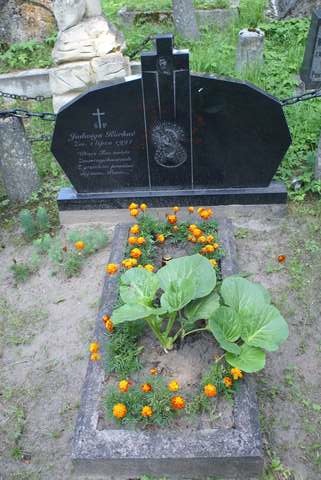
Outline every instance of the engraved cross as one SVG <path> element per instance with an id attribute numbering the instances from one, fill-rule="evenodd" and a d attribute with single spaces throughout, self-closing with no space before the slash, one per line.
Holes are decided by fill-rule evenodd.
<path id="1" fill-rule="evenodd" d="M 100 110 L 101 109 L 97 108 L 96 113 L 92 113 L 92 115 L 97 117 L 98 123 L 98 128 L 101 129 L 102 129 L 104 125 L 105 127 L 105 124 L 102 124 L 102 120 L 101 117 L 105 116 L 105 112 L 100 112 Z"/>

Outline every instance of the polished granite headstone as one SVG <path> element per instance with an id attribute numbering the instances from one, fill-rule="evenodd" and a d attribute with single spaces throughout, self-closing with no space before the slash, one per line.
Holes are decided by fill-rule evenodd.
<path id="1" fill-rule="evenodd" d="M 142 54 L 142 76 L 129 77 L 122 81 L 90 90 L 67 105 L 58 113 L 52 146 L 52 151 L 74 187 L 62 189 L 59 195 L 58 202 L 60 210 L 103 208 L 124 208 L 132 198 L 148 202 L 150 206 L 165 206 L 173 204 L 230 204 L 285 203 L 287 198 L 285 186 L 271 181 L 291 142 L 290 135 L 280 101 L 246 82 L 205 75 L 190 75 L 188 51 L 173 51 L 173 38 L 170 34 L 156 37 L 156 52 Z"/>
<path id="2" fill-rule="evenodd" d="M 300 75 L 305 85 L 305 89 L 316 89 L 321 87 L 321 8 L 317 8 L 313 13 L 309 32 L 307 42 L 303 63 L 301 69 Z"/>

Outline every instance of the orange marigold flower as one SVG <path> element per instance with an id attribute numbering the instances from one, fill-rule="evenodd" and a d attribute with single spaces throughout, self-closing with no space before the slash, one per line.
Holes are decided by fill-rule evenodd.
<path id="1" fill-rule="evenodd" d="M 128 391 L 129 387 L 130 384 L 128 380 L 122 380 L 118 383 L 118 387 L 120 391 L 124 393 Z"/>
<path id="2" fill-rule="evenodd" d="M 167 220 L 169 224 L 174 225 L 177 223 L 177 219 L 176 215 L 167 215 Z"/>
<path id="3" fill-rule="evenodd" d="M 203 244 L 207 242 L 207 240 L 206 236 L 202 235 L 200 236 L 199 236 L 197 241 L 199 242 L 197 243 L 201 243 Z"/>
<path id="4" fill-rule="evenodd" d="M 152 264 L 148 264 L 144 266 L 144 267 L 147 271 L 152 272 L 156 269 L 155 268 Z"/>
<path id="5" fill-rule="evenodd" d="M 218 243 L 214 243 L 213 246 L 215 250 L 219 249 L 220 245 Z"/>
<path id="6" fill-rule="evenodd" d="M 172 210 L 175 212 L 173 213 L 176 213 L 180 211 L 180 207 L 176 206 L 175 206 L 173 208 L 172 206 Z"/>
<path id="7" fill-rule="evenodd" d="M 93 342 L 91 343 L 90 344 L 89 349 L 90 353 L 95 353 L 99 352 L 100 348 L 100 344 L 97 342 Z"/>
<path id="8" fill-rule="evenodd" d="M 100 352 L 95 352 L 91 354 L 90 357 L 91 361 L 99 361 L 101 359 L 101 355 Z"/>
<path id="9" fill-rule="evenodd" d="M 138 204 L 137 204 L 133 202 L 128 206 L 129 211 L 130 210 L 134 209 L 138 209 Z"/>
<path id="10" fill-rule="evenodd" d="M 206 252 L 207 253 L 209 254 L 214 252 L 215 250 L 214 245 L 209 244 L 205 246 Z"/>
<path id="11" fill-rule="evenodd" d="M 147 393 L 151 392 L 152 390 L 152 385 L 148 383 L 143 383 L 145 384 L 142 384 L 140 388 L 142 392 Z"/>
<path id="12" fill-rule="evenodd" d="M 127 413 L 127 408 L 125 404 L 122 403 L 118 403 L 114 405 L 113 410 L 113 416 L 119 419 L 121 419 L 125 417 Z"/>
<path id="13" fill-rule="evenodd" d="M 105 324 L 110 318 L 108 315 L 103 315 L 102 319 Z"/>
<path id="14" fill-rule="evenodd" d="M 210 245 L 214 240 L 214 236 L 212 235 L 208 235 L 207 237 L 207 241 Z"/>
<path id="15" fill-rule="evenodd" d="M 106 329 L 109 333 L 113 333 L 114 329 L 114 327 L 113 323 L 111 319 L 110 319 L 106 321 L 105 324 Z"/>
<path id="16" fill-rule="evenodd" d="M 107 264 L 105 268 L 107 273 L 110 275 L 113 275 L 117 273 L 118 271 L 118 265 L 114 263 L 111 263 Z"/>
<path id="17" fill-rule="evenodd" d="M 130 215 L 134 217 L 137 217 L 139 214 L 139 210 L 137 209 L 131 209 L 130 211 Z"/>
<path id="18" fill-rule="evenodd" d="M 137 244 L 140 245 L 144 245 L 146 243 L 146 239 L 143 237 L 138 237 L 137 240 Z"/>
<path id="19" fill-rule="evenodd" d="M 142 203 L 140 206 L 140 209 L 144 212 L 148 207 L 146 203 Z"/>
<path id="20" fill-rule="evenodd" d="M 196 226 L 198 225 L 192 224 L 188 227 L 189 232 L 192 233 L 193 233 L 193 230 L 199 227 Z"/>
<path id="21" fill-rule="evenodd" d="M 236 368 L 232 368 L 231 371 L 230 370 L 232 376 L 235 381 L 239 379 L 243 378 L 243 373 L 240 369 Z"/>
<path id="22" fill-rule="evenodd" d="M 146 417 L 151 417 L 153 415 L 153 411 L 152 407 L 148 406 L 144 406 L 141 411 L 141 416 Z"/>
<path id="23" fill-rule="evenodd" d="M 135 258 L 130 258 L 128 259 L 124 259 L 122 262 L 122 266 L 127 269 L 132 269 L 130 268 L 136 267 L 138 262 L 137 261 Z"/>
<path id="24" fill-rule="evenodd" d="M 150 370 L 150 374 L 153 376 L 157 376 L 159 372 L 158 373 L 158 369 L 154 367 L 155 368 L 151 368 Z"/>
<path id="25" fill-rule="evenodd" d="M 174 396 L 171 400 L 171 405 L 173 409 L 178 409 L 176 410 L 184 409 L 185 407 L 185 401 L 183 397 L 179 396 Z"/>
<path id="26" fill-rule="evenodd" d="M 193 236 L 194 234 L 194 237 L 199 238 L 202 234 L 202 230 L 196 227 L 196 229 L 195 227 L 192 231 Z"/>
<path id="27" fill-rule="evenodd" d="M 189 207 L 188 208 L 188 212 L 190 213 L 194 213 L 194 208 L 195 207 L 191 206 Z"/>
<path id="28" fill-rule="evenodd" d="M 226 388 L 231 388 L 233 383 L 233 381 L 230 377 L 226 376 L 225 378 L 224 376 L 223 382 Z"/>
<path id="29" fill-rule="evenodd" d="M 157 234 L 156 239 L 159 243 L 164 243 L 165 241 L 165 236 L 162 234 Z"/>
<path id="30" fill-rule="evenodd" d="M 168 390 L 172 392 L 174 392 L 178 391 L 180 387 L 179 388 L 179 383 L 176 381 L 174 380 L 168 383 Z"/>
<path id="31" fill-rule="evenodd" d="M 204 207 L 200 207 L 197 209 L 197 213 L 199 214 L 204 210 L 206 209 Z"/>
<path id="32" fill-rule="evenodd" d="M 128 238 L 128 244 L 132 245 L 136 245 L 137 243 L 137 237 L 131 236 Z"/>
<path id="33" fill-rule="evenodd" d="M 140 233 L 140 228 L 138 224 L 134 224 L 130 229 L 130 233 L 134 235 L 136 235 Z"/>
<path id="34" fill-rule="evenodd" d="M 284 255 L 279 255 L 278 258 L 278 262 L 281 263 L 285 263 L 286 259 L 286 256 Z"/>
<path id="35" fill-rule="evenodd" d="M 75 249 L 79 251 L 82 251 L 85 247 L 85 243 L 82 241 L 76 241 L 74 244 Z"/>
<path id="36" fill-rule="evenodd" d="M 199 213 L 200 217 L 205 220 L 206 220 L 212 217 L 213 216 L 213 212 L 212 209 L 202 209 Z"/>
<path id="37" fill-rule="evenodd" d="M 208 385 L 205 385 L 203 390 L 205 395 L 206 396 L 210 398 L 213 397 L 217 396 L 217 389 L 215 385 L 211 384 L 206 384 Z"/>
<path id="38" fill-rule="evenodd" d="M 139 248 L 135 248 L 130 251 L 130 256 L 133 258 L 137 259 L 141 257 L 142 253 L 140 249 Z"/>
<path id="39" fill-rule="evenodd" d="M 211 259 L 209 260 L 213 268 L 217 267 L 218 265 L 218 264 L 217 260 L 213 259 Z"/>

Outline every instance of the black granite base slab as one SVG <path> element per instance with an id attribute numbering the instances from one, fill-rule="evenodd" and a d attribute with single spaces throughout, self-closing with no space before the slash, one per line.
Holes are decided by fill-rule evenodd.
<path id="1" fill-rule="evenodd" d="M 248 376 L 235 394 L 233 412 L 233 426 L 229 428 L 216 428 L 182 432 L 165 430 L 153 431 L 146 430 L 102 429 L 98 427 L 99 413 L 99 406 L 104 390 L 105 371 L 102 362 L 89 362 L 86 376 L 83 387 L 80 407 L 72 444 L 72 458 L 77 479 L 84 477 L 88 480 L 98 476 L 107 480 L 124 480 L 139 478 L 144 474 L 159 478 L 165 477 L 170 480 L 203 479 L 210 478 L 251 480 L 259 478 L 263 469 L 263 457 L 259 424 L 259 414 L 255 390 L 255 382 L 253 376 Z M 238 273 L 235 243 L 231 221 L 226 219 L 218 219 L 219 229 L 219 240 L 224 246 L 225 255 L 221 264 L 222 277 Z M 108 276 L 105 281 L 94 336 L 101 344 L 103 349 L 105 344 L 104 329 L 101 321 L 102 315 L 111 313 L 118 296 L 119 282 L 117 276 L 113 277 Z M 119 263 L 123 257 L 127 243 L 129 225 L 122 224 L 116 227 L 109 261 Z"/>
<path id="2" fill-rule="evenodd" d="M 186 189 L 178 190 L 167 189 L 149 191 L 139 190 L 113 192 L 107 193 L 79 194 L 72 188 L 62 188 L 58 195 L 58 206 L 60 211 L 77 210 L 104 209 L 110 209 L 127 208 L 129 203 L 134 200 L 139 203 L 146 202 L 149 207 L 167 207 L 174 204 L 179 206 L 190 205 L 227 205 L 286 204 L 287 200 L 287 192 L 285 186 L 281 183 L 273 182 L 267 187 L 236 188 L 222 189 L 198 189 L 190 190 Z"/>

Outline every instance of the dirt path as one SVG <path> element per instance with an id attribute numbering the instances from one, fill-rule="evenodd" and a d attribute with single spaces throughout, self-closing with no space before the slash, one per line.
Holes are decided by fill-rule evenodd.
<path id="1" fill-rule="evenodd" d="M 108 248 L 90 258 L 80 277 L 67 280 L 60 274 L 51 276 L 49 264 L 44 264 L 40 271 L 19 287 L 15 287 L 9 268 L 13 258 L 26 258 L 30 253 L 30 247 L 21 246 L 14 234 L 5 235 L 0 242 L 6 246 L 0 250 L 0 317 L 5 328 L 0 383 L 0 480 L 68 480 L 72 478 L 72 467 L 70 461 L 70 443 L 80 398 L 80 391 L 87 363 L 87 347 L 90 340 L 103 280 L 103 267 L 109 255 Z M 278 353 L 268 356 L 267 368 L 258 378 L 258 392 L 261 410 L 261 422 L 266 450 L 267 470 L 263 480 L 317 480 L 321 478 L 321 371 L 320 366 L 321 344 L 321 325 L 319 319 L 321 307 L 321 206 L 316 205 L 292 208 L 288 217 L 255 219 L 248 216 L 234 218 L 234 222 L 241 270 L 271 289 L 274 301 L 288 319 L 290 326 L 290 338 Z M 278 254 L 285 254 L 288 258 L 283 266 L 277 262 Z"/>

